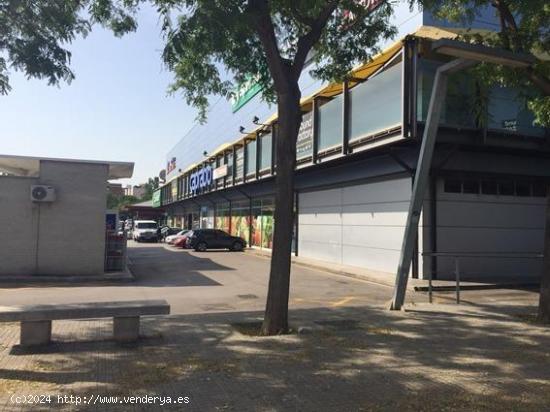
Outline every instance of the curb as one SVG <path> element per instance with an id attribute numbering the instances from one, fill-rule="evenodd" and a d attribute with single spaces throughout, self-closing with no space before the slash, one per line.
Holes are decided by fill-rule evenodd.
<path id="1" fill-rule="evenodd" d="M 394 287 L 394 278 L 383 279 L 383 277 L 374 275 L 353 273 L 344 269 L 337 269 L 324 266 L 322 262 L 319 262 L 319 264 L 301 261 L 294 256 L 291 257 L 292 264 L 310 269 L 314 269 L 333 274 L 373 283 L 392 288 Z M 269 259 L 272 254 L 265 252 L 254 249 L 247 248 L 245 252 L 256 256 Z M 406 289 L 411 292 L 414 292 L 414 286 L 409 282 Z"/>
<path id="2" fill-rule="evenodd" d="M 79 284 L 85 283 L 110 282 L 131 282 L 135 281 L 135 278 L 127 266 L 124 271 L 106 273 L 98 276 L 81 276 L 39 275 L 6 276 L 0 276 L 0 284 L 27 284 L 56 283 Z"/>

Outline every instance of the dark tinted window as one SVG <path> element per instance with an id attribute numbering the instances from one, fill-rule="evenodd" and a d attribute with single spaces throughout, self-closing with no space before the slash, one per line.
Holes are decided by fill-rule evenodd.
<path id="1" fill-rule="evenodd" d="M 533 196 L 538 197 L 546 197 L 547 187 L 547 185 L 541 182 L 537 182 L 533 183 Z"/>
<path id="2" fill-rule="evenodd" d="M 531 195 L 530 190 L 530 186 L 529 182 L 521 181 L 516 181 L 516 196 L 527 197 Z"/>
<path id="3" fill-rule="evenodd" d="M 482 181 L 481 186 L 481 192 L 482 194 L 495 195 L 498 193 L 498 186 L 496 181 Z"/>
<path id="4" fill-rule="evenodd" d="M 444 191 L 450 193 L 461 193 L 461 181 L 458 179 L 445 179 L 444 186 Z"/>
<path id="5" fill-rule="evenodd" d="M 464 180 L 463 183 L 463 193 L 475 194 L 479 194 L 479 181 L 477 180 Z"/>
<path id="6" fill-rule="evenodd" d="M 511 180 L 507 181 L 503 181 L 499 182 L 498 186 L 499 188 L 499 193 L 500 195 L 513 196 L 514 194 L 514 182 Z"/>

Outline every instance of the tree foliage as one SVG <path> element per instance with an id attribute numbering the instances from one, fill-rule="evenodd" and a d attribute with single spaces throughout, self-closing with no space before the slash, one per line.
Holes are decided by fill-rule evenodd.
<path id="1" fill-rule="evenodd" d="M 274 101 L 276 93 L 275 83 L 277 75 L 269 70 L 268 55 L 280 54 L 283 66 L 295 68 L 293 76 L 298 79 L 308 58 L 314 63 L 312 72 L 316 77 L 326 80 L 343 79 L 356 62 L 368 60 L 376 49 L 376 43 L 395 34 L 395 30 L 388 22 L 393 9 L 389 2 L 382 3 L 372 14 L 355 0 L 330 1 L 326 0 L 274 0 L 270 1 L 236 0 L 223 1 L 209 0 L 186 0 L 183 4 L 159 0 L 157 4 L 163 18 L 167 41 L 163 56 L 166 63 L 176 76 L 170 90 L 183 93 L 188 103 L 198 107 L 204 121 L 209 95 L 231 96 L 236 85 L 252 78 L 263 86 L 263 97 L 268 101 Z M 267 8 L 267 15 L 271 18 L 265 22 L 275 36 L 276 50 L 268 50 L 262 42 L 257 23 L 263 6 Z M 317 33 L 319 39 L 308 45 Z M 353 21 L 344 16 L 354 13 Z"/>
<path id="2" fill-rule="evenodd" d="M 546 127 L 550 126 L 550 5 L 547 0 L 528 0 L 524 1 L 502 0 L 414 0 L 409 3 L 416 3 L 429 10 L 438 18 L 457 23 L 467 27 L 487 9 L 493 9 L 499 23 L 499 30 L 495 33 L 472 30 L 461 35 L 462 39 L 466 41 L 502 48 L 519 53 L 531 53 L 538 57 L 538 61 L 533 67 L 526 69 L 518 69 L 492 64 L 481 64 L 470 70 L 475 76 L 482 87 L 497 84 L 514 87 L 520 90 L 526 99 L 528 107 L 535 115 L 535 122 Z"/>
<path id="3" fill-rule="evenodd" d="M 153 178 L 149 178 L 147 182 L 144 185 L 145 189 L 145 193 L 144 194 L 141 198 L 141 200 L 151 200 L 153 195 L 154 191 L 159 188 L 159 177 L 155 177 Z"/>
<path id="4" fill-rule="evenodd" d="M 112 193 L 107 193 L 107 209 L 116 209 L 120 210 L 128 206 L 139 202 L 141 200 L 136 197 L 129 195 L 118 196 Z"/>
<path id="5" fill-rule="evenodd" d="M 51 85 L 56 85 L 62 81 L 71 82 L 75 77 L 70 67 L 71 53 L 66 47 L 78 37 L 87 35 L 95 23 L 111 29 L 117 36 L 136 29 L 135 14 L 139 0 L 121 0 L 117 1 L 103 0 L 0 0 L 0 94 L 7 94 L 11 89 L 9 81 L 10 69 L 23 72 L 29 78 L 45 79 Z"/>

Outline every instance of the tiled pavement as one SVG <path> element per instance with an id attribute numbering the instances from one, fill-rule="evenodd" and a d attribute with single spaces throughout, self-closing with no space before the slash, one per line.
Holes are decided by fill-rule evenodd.
<path id="1" fill-rule="evenodd" d="M 237 331 L 231 324 L 259 319 L 260 313 L 234 313 L 173 316 L 143 319 L 142 340 L 138 345 L 118 345 L 110 340 L 112 323 L 108 320 L 72 321 L 54 321 L 54 344 L 41 350 L 27 351 L 17 345 L 19 328 L 17 324 L 0 324 L 0 409 L 8 411 L 23 410 L 99 410 L 270 411 L 464 410 L 517 410 L 550 411 L 550 329 L 530 322 L 532 307 L 515 305 L 422 305 L 410 306 L 406 313 L 389 312 L 377 306 L 306 309 L 291 312 L 294 327 L 306 325 L 308 333 L 266 338 L 248 336 Z M 150 404 L 80 405 L 57 403 L 57 394 L 89 397 L 108 395 L 189 397 L 190 404 L 155 406 Z M 52 394 L 51 404 L 33 405 L 17 405 L 9 399 L 13 395 Z"/>

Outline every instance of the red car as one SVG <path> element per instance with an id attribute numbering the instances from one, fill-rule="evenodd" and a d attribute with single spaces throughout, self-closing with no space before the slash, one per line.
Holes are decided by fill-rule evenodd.
<path id="1" fill-rule="evenodd" d="M 177 241 L 183 237 L 187 236 L 186 235 L 189 231 L 187 230 L 183 230 L 174 235 L 168 236 L 166 239 L 166 243 L 171 244 L 169 245 L 174 245 L 176 241 Z"/>
<path id="2" fill-rule="evenodd" d="M 176 247 L 182 248 L 186 248 L 187 236 L 185 235 L 183 236 L 178 236 L 178 238 L 174 241 L 173 245 Z"/>

